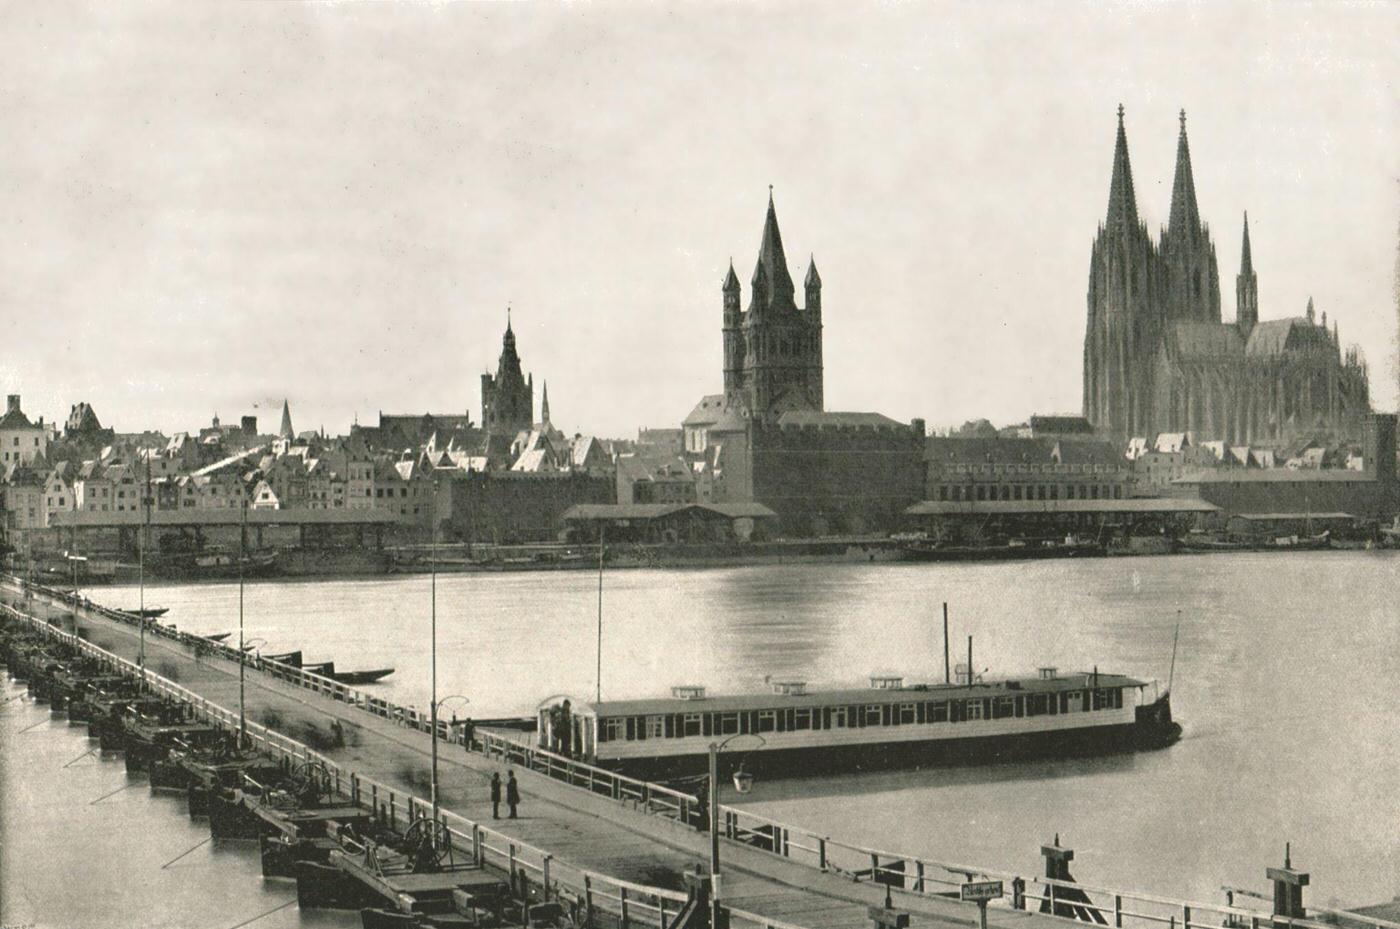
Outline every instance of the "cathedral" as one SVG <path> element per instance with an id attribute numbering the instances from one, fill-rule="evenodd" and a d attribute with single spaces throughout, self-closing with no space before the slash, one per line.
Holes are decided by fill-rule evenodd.
<path id="1" fill-rule="evenodd" d="M 1232 444 L 1284 444 L 1306 436 L 1356 438 L 1369 405 L 1367 370 L 1357 348 L 1343 351 L 1335 321 L 1329 331 L 1325 311 L 1319 321 L 1310 298 L 1304 316 L 1260 321 L 1257 284 L 1245 215 L 1240 269 L 1236 279 L 1235 322 L 1222 323 L 1220 286 L 1214 241 L 1198 210 L 1183 110 L 1168 224 L 1155 241 L 1138 217 L 1123 116 L 1120 106 L 1107 214 L 1093 244 L 1089 278 L 1083 376 L 1083 412 L 1098 432 L 1116 441 L 1163 432 L 1192 432 L 1200 441 L 1223 440 Z"/>

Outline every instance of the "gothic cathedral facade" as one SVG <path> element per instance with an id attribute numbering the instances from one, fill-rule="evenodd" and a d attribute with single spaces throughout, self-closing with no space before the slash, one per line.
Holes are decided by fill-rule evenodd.
<path id="1" fill-rule="evenodd" d="M 1183 110 L 1168 224 L 1155 241 L 1138 217 L 1123 116 L 1120 105 L 1107 214 L 1092 246 L 1083 361 L 1083 411 L 1098 432 L 1115 441 L 1165 432 L 1192 432 L 1200 441 L 1223 440 L 1232 444 L 1282 444 L 1311 434 L 1354 439 L 1369 408 L 1368 375 L 1358 349 L 1343 351 L 1335 324 L 1329 332 L 1325 312 L 1319 324 L 1310 298 L 1305 316 L 1259 321 L 1257 275 L 1252 264 L 1247 214 L 1244 223 L 1240 272 L 1236 278 L 1236 320 L 1223 323 L 1215 244 L 1198 210 Z"/>

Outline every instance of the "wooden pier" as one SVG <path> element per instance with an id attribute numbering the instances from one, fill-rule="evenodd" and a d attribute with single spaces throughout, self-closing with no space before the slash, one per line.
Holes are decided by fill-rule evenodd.
<path id="1" fill-rule="evenodd" d="M 440 746 L 440 810 L 434 828 L 447 834 L 471 871 L 438 875 L 403 874 L 337 842 L 324 841 L 325 867 L 333 867 L 389 906 L 404 896 L 445 899 L 467 882 L 536 887 L 539 898 L 598 925 L 671 928 L 693 900 L 685 889 L 709 860 L 709 835 L 696 830 L 695 797 L 624 777 L 478 730 L 475 751 L 456 743 Z M 832 929 L 873 925 L 975 925 L 979 905 L 958 899 L 961 886 L 973 881 L 1003 881 L 1007 895 L 987 907 L 987 924 L 1002 929 L 1085 920 L 1134 929 L 1290 926 L 1294 929 L 1327 929 L 1318 914 L 1273 913 L 1237 905 L 1188 902 L 1074 882 L 1051 868 L 1041 877 L 866 848 L 753 815 L 741 808 L 722 807 L 720 902 L 731 926 L 779 929 Z M 314 765 L 325 774 L 329 796 L 324 809 L 295 813 L 252 809 L 266 833 L 275 832 L 294 842 L 330 839 L 323 829 L 367 816 L 400 831 L 433 818 L 431 806 L 419 796 L 428 791 L 431 745 L 427 723 L 405 710 L 326 679 L 281 666 L 246 674 L 247 733 L 259 750 L 292 764 Z M 152 695 L 181 700 L 200 722 L 233 731 L 238 726 L 238 652 L 185 634 L 151 634 L 146 626 L 146 678 Z M 102 665 L 104 674 L 137 675 L 138 629 L 109 610 L 61 601 L 52 591 L 26 592 L 13 580 L 0 587 L 0 615 L 67 641 Z M 524 800 L 519 820 L 492 819 L 488 778 L 508 765 L 517 772 Z M 1400 929 L 1400 923 L 1360 916 L 1352 924 L 1368 929 Z M 83 635 L 54 626 L 72 613 Z M 444 726 L 439 735 L 461 737 Z"/>

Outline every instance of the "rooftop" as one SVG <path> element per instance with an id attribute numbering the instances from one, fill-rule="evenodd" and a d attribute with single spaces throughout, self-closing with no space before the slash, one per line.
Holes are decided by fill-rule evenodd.
<path id="1" fill-rule="evenodd" d="M 1019 515 L 1091 513 L 1204 513 L 1219 512 L 1219 507 L 1205 501 L 1193 498 L 1126 498 L 1121 499 L 989 501 L 923 501 L 907 508 L 904 512 L 909 515 Z"/>

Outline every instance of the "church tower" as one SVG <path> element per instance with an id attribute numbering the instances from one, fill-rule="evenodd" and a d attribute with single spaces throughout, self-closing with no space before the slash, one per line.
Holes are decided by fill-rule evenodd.
<path id="1" fill-rule="evenodd" d="M 533 377 L 526 378 L 523 373 L 508 312 L 508 323 L 495 377 L 488 373 L 481 376 L 482 424 L 489 434 L 513 436 L 520 431 L 533 428 Z"/>
<path id="2" fill-rule="evenodd" d="M 1161 254 L 1167 265 L 1169 298 L 1166 309 L 1170 319 L 1218 323 L 1222 320 L 1218 270 L 1214 246 L 1207 227 L 1201 220 L 1196 195 L 1186 128 L 1185 109 L 1180 112 L 1180 128 L 1168 228 L 1162 235 Z"/>
<path id="3" fill-rule="evenodd" d="M 1092 250 L 1087 300 L 1088 315 L 1084 351 L 1083 413 L 1101 434 L 1116 441 L 1151 433 L 1152 387 L 1150 358 L 1161 332 L 1161 307 L 1166 293 L 1159 253 L 1138 216 L 1122 110 L 1120 104 L 1107 215 L 1098 230 Z"/>
<path id="4" fill-rule="evenodd" d="M 740 283 L 731 265 L 723 286 L 724 309 L 723 314 L 724 361 L 726 405 L 743 409 L 757 419 L 773 418 L 787 410 L 823 410 L 821 280 L 813 260 L 804 279 L 805 309 L 795 305 L 795 286 L 788 269 L 771 191 L 757 263 L 751 281 L 751 295 L 747 311 L 741 311 Z"/>
<path id="5" fill-rule="evenodd" d="M 1236 292 L 1237 302 L 1236 323 L 1242 338 L 1247 341 L 1253 329 L 1258 323 L 1257 275 L 1252 266 L 1252 261 L 1247 212 L 1246 210 L 1244 218 L 1240 271 L 1236 280 Z"/>

